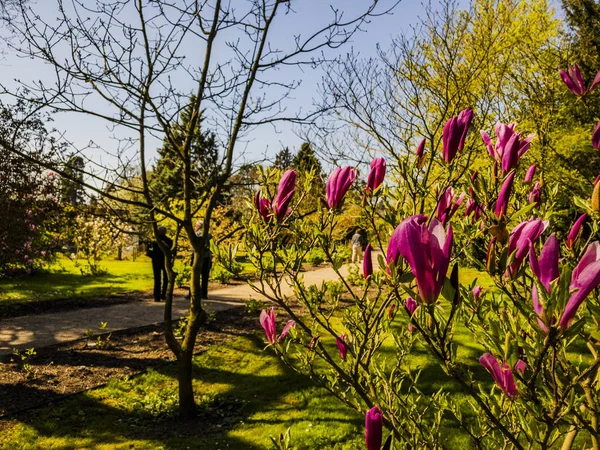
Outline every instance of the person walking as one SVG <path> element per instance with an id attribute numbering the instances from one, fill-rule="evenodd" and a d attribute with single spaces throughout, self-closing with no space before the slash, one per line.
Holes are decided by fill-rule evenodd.
<path id="1" fill-rule="evenodd" d="M 361 233 L 361 229 L 357 228 L 354 235 L 351 237 L 352 252 L 351 263 L 359 262 L 362 256 L 363 246 L 365 240 Z"/>
<path id="2" fill-rule="evenodd" d="M 204 243 L 203 254 L 203 261 L 201 271 L 201 299 L 208 299 L 208 286 L 209 276 L 212 265 L 212 253 L 210 249 L 210 242 L 212 239 L 212 235 L 208 232 Z M 202 237 L 203 227 L 203 220 L 198 220 L 195 225 L 194 229 L 197 237 Z M 192 256 L 192 266 L 193 264 L 193 254 Z"/>
<path id="3" fill-rule="evenodd" d="M 167 287 L 168 281 L 165 262 L 165 256 L 157 241 L 149 244 L 146 254 L 151 258 L 152 262 L 154 282 L 154 289 L 153 294 L 155 303 L 166 299 Z M 159 239 L 164 243 L 169 250 L 171 250 L 174 242 L 167 235 L 167 228 L 163 226 L 159 226 L 157 230 Z"/>

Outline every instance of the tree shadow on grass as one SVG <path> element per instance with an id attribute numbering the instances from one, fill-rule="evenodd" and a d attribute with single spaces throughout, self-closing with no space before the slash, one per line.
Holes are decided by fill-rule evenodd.
<path id="1" fill-rule="evenodd" d="M 296 422 L 299 411 L 307 407 L 311 400 L 310 390 L 315 388 L 310 380 L 294 372 L 269 351 L 262 352 L 263 341 L 254 335 L 218 348 L 199 357 L 194 372 L 199 413 L 197 419 L 184 421 L 173 416 L 176 405 L 175 365 L 164 366 L 142 377 L 110 384 L 107 388 L 75 396 L 56 403 L 50 407 L 32 411 L 19 419 L 31 429 L 26 433 L 45 446 L 59 449 L 80 448 L 95 448 L 101 445 L 128 448 L 129 443 L 145 442 L 132 448 L 164 448 L 168 449 L 191 448 L 203 449 L 214 448 L 251 450 L 269 447 L 269 434 L 278 434 Z M 329 404 L 321 410 L 323 417 L 314 418 L 318 422 L 324 422 L 333 429 L 339 424 L 351 422 L 357 430 L 362 426 L 362 419 L 354 418 L 340 403 L 339 410 Z M 249 429 L 254 438 L 245 439 L 229 432 L 238 428 Z M 329 448 L 337 441 L 324 442 L 321 448 Z"/>

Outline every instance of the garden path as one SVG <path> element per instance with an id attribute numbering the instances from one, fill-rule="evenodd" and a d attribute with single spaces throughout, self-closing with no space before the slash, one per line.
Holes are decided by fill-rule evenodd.
<path id="1" fill-rule="evenodd" d="M 32 347 L 36 348 L 82 339 L 88 329 L 98 334 L 100 322 L 108 322 L 104 332 L 109 332 L 150 325 L 163 322 L 164 304 L 151 301 L 135 301 L 130 303 L 101 307 L 85 308 L 69 311 L 44 313 L 0 320 L 0 355 L 10 354 L 13 348 L 21 350 Z M 245 300 L 264 298 L 247 284 L 213 290 L 209 294 L 209 299 L 204 301 L 207 311 L 219 311 L 242 305 Z M 306 285 L 319 285 L 324 281 L 338 279 L 332 268 L 326 267 L 303 272 Z M 188 302 L 184 297 L 174 297 L 173 308 L 173 318 L 177 319 L 187 314 Z M 283 295 L 293 295 L 293 290 L 286 283 L 282 288 Z M 345 265 L 339 270 L 343 276 L 348 274 L 349 265 Z M 373 254 L 374 260 L 377 261 L 377 255 Z"/>

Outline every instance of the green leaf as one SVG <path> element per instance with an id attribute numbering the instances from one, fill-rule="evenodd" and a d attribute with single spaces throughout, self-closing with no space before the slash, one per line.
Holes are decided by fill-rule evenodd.
<path id="1" fill-rule="evenodd" d="M 510 219 L 510 223 L 515 221 L 522 216 L 526 215 L 530 212 L 536 207 L 536 203 L 532 203 L 522 208 L 513 214 Z"/>
<path id="2" fill-rule="evenodd" d="M 587 211 L 591 210 L 590 209 L 590 207 L 586 200 L 583 199 L 579 197 L 575 196 L 573 199 L 574 204 L 579 207 Z"/>

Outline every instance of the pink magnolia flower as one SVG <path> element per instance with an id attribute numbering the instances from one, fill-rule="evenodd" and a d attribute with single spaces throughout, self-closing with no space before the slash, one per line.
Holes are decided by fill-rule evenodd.
<path id="1" fill-rule="evenodd" d="M 488 152 L 500 166 L 503 174 L 506 174 L 516 167 L 520 158 L 529 150 L 534 135 L 530 135 L 521 140 L 521 134 L 515 131 L 516 123 L 504 124 L 497 122 L 495 129 L 495 133 L 497 138 L 495 146 L 492 146 L 491 138 L 485 131 L 481 131 L 480 134 L 488 149 Z"/>
<path id="2" fill-rule="evenodd" d="M 496 200 L 495 213 L 496 217 L 500 218 L 506 214 L 508 208 L 508 204 L 510 196 L 515 175 L 515 173 L 513 170 L 506 178 L 501 186 L 497 201 Z"/>
<path id="3" fill-rule="evenodd" d="M 401 222 L 395 229 L 391 237 L 389 242 L 387 251 L 386 260 L 388 267 L 393 263 L 393 264 L 397 265 L 399 260 L 401 256 L 400 250 L 401 246 L 401 237 L 403 228 L 407 226 L 409 219 L 415 220 L 419 222 L 419 223 L 423 223 L 427 221 L 427 217 L 423 215 L 417 215 L 412 217 Z"/>
<path id="4" fill-rule="evenodd" d="M 342 333 L 341 333 L 339 337 L 336 338 L 336 345 L 338 349 L 341 358 L 344 360 L 346 359 L 347 353 L 346 334 Z"/>
<path id="5" fill-rule="evenodd" d="M 454 191 L 452 187 L 448 187 L 441 196 L 438 201 L 437 208 L 437 217 L 441 222 L 445 226 L 463 202 L 465 197 L 465 192 L 461 193 L 459 197 L 455 196 Z"/>
<path id="6" fill-rule="evenodd" d="M 568 328 L 578 309 L 585 299 L 594 289 L 600 285 L 600 241 L 595 241 L 588 246 L 579 263 L 573 271 L 571 279 L 570 288 L 571 294 L 559 323 L 560 328 L 564 330 Z"/>
<path id="7" fill-rule="evenodd" d="M 260 323 L 264 330 L 267 338 L 270 344 L 274 344 L 284 338 L 288 333 L 291 327 L 295 326 L 295 321 L 289 320 L 286 324 L 280 336 L 277 338 L 276 327 L 276 317 L 275 313 L 274 308 L 271 308 L 266 311 L 263 309 L 260 315 Z"/>
<path id="8" fill-rule="evenodd" d="M 412 297 L 408 297 L 405 302 L 405 306 L 410 315 L 411 319 L 413 315 L 417 308 L 417 303 Z M 412 332 L 414 330 L 414 326 L 409 321 L 408 326 L 408 330 Z"/>
<path id="9" fill-rule="evenodd" d="M 419 144 L 416 151 L 415 155 L 419 158 L 421 158 L 424 154 L 425 147 L 426 143 L 426 139 L 424 138 Z"/>
<path id="10" fill-rule="evenodd" d="M 365 279 L 372 275 L 373 271 L 372 254 L 372 249 L 370 244 L 368 244 L 365 249 L 365 251 L 363 257 L 363 274 Z"/>
<path id="11" fill-rule="evenodd" d="M 338 166 L 330 175 L 326 185 L 326 195 L 328 207 L 331 209 L 335 209 L 339 207 L 348 189 L 356 178 L 357 174 L 356 169 L 349 167 L 339 168 Z"/>
<path id="12" fill-rule="evenodd" d="M 366 412 L 365 424 L 366 450 L 380 450 L 382 444 L 383 422 L 383 417 L 381 412 L 377 406 L 375 406 Z"/>
<path id="13" fill-rule="evenodd" d="M 254 197 L 254 204 L 259 214 L 264 220 L 268 220 L 273 214 L 277 221 L 281 222 L 285 217 L 291 213 L 289 206 L 295 192 L 295 188 L 297 176 L 297 172 L 294 170 L 288 170 L 282 175 L 278 187 L 278 191 L 276 196 L 271 204 L 267 199 L 261 197 L 260 193 L 258 190 Z"/>
<path id="14" fill-rule="evenodd" d="M 366 191 L 368 193 L 372 193 L 382 184 L 385 177 L 386 169 L 386 162 L 384 158 L 375 158 L 371 163 L 370 167 L 371 167 L 369 175 L 368 175 Z"/>
<path id="15" fill-rule="evenodd" d="M 599 121 L 593 133 L 592 138 L 592 145 L 595 150 L 600 150 L 600 123 Z"/>
<path id="16" fill-rule="evenodd" d="M 439 296 L 449 265 L 453 240 L 452 226 L 449 224 L 447 233 L 442 224 L 436 218 L 432 219 L 430 225 L 426 226 L 426 216 L 418 215 L 406 218 L 394 232 L 388 248 L 388 256 L 398 253 L 407 261 L 416 280 L 421 300 L 427 304 L 434 303 Z M 391 247 L 396 247 L 393 253 Z"/>
<path id="17" fill-rule="evenodd" d="M 290 169 L 283 174 L 280 181 L 277 194 L 271 205 L 273 211 L 278 222 L 281 222 L 291 211 L 288 206 L 292 199 L 295 192 L 296 181 L 297 177 L 297 172 Z"/>
<path id="18" fill-rule="evenodd" d="M 551 282 L 559 277 L 559 243 L 554 233 L 546 241 L 538 259 L 533 243 L 530 242 L 529 260 L 532 272 L 544 287 L 549 295 L 551 291 Z M 547 333 L 548 331 L 548 325 L 552 325 L 554 318 L 544 318 L 543 305 L 540 303 L 538 295 L 537 286 L 534 282 L 532 289 L 532 301 L 535 312 L 539 317 L 538 322 L 542 330 Z"/>
<path id="19" fill-rule="evenodd" d="M 415 154 L 417 158 L 416 161 L 416 167 L 420 169 L 421 168 L 422 168 L 424 164 L 426 159 L 425 150 L 426 139 L 424 138 L 419 144 L 418 146 Z"/>
<path id="20" fill-rule="evenodd" d="M 478 202 L 472 198 L 468 198 L 466 203 L 465 212 L 465 217 L 467 217 L 473 214 L 473 221 L 477 222 L 481 216 L 484 210 Z"/>
<path id="21" fill-rule="evenodd" d="M 259 191 L 257 191 L 254 197 L 254 204 L 259 214 L 264 220 L 268 220 L 268 219 L 271 214 L 271 209 L 270 204 L 268 200 L 264 198 L 262 198 Z"/>
<path id="22" fill-rule="evenodd" d="M 515 398 L 518 392 L 514 380 L 513 372 L 506 362 L 507 361 L 503 361 L 502 368 L 497 360 L 491 353 L 486 353 L 480 357 L 479 361 L 490 374 L 496 383 L 504 393 L 508 395 L 511 399 Z M 526 365 L 523 361 L 519 360 L 513 368 L 523 374 L 525 369 Z"/>
<path id="23" fill-rule="evenodd" d="M 443 148 L 442 155 L 445 162 L 450 163 L 456 155 L 457 151 L 463 149 L 469 127 L 474 115 L 472 109 L 467 108 L 454 117 L 448 120 L 445 125 L 443 130 L 442 137 Z"/>
<path id="24" fill-rule="evenodd" d="M 590 92 L 600 81 L 600 72 L 597 73 L 589 88 L 587 88 L 582 76 L 581 71 L 578 65 L 574 63 L 574 66 L 568 68 L 568 73 L 560 69 L 559 73 L 563 81 L 569 90 L 574 94 L 579 97 L 583 96 Z"/>
<path id="25" fill-rule="evenodd" d="M 541 219 L 531 219 L 521 223 L 514 228 L 510 234 L 508 246 L 508 256 L 515 254 L 513 261 L 509 266 L 506 274 L 514 278 L 517 274 L 525 257 L 528 255 L 530 246 L 529 241 L 536 242 L 548 225 L 548 222 Z"/>
<path id="26" fill-rule="evenodd" d="M 480 299 L 482 294 L 483 289 L 482 286 L 478 285 L 473 288 L 472 293 L 474 299 L 477 303 Z"/>
<path id="27" fill-rule="evenodd" d="M 536 182 L 531 192 L 529 193 L 528 200 L 530 204 L 535 204 L 538 208 L 541 204 L 541 186 L 539 182 Z"/>
<path id="28" fill-rule="evenodd" d="M 587 217 L 587 213 L 584 213 L 575 221 L 569 232 L 567 239 L 567 248 L 572 249 L 575 244 L 578 240 L 580 236 L 583 223 Z"/>
<path id="29" fill-rule="evenodd" d="M 536 164 L 532 164 L 528 169 L 525 176 L 524 181 L 526 183 L 531 183 L 535 175 L 535 173 L 537 166 Z"/>

